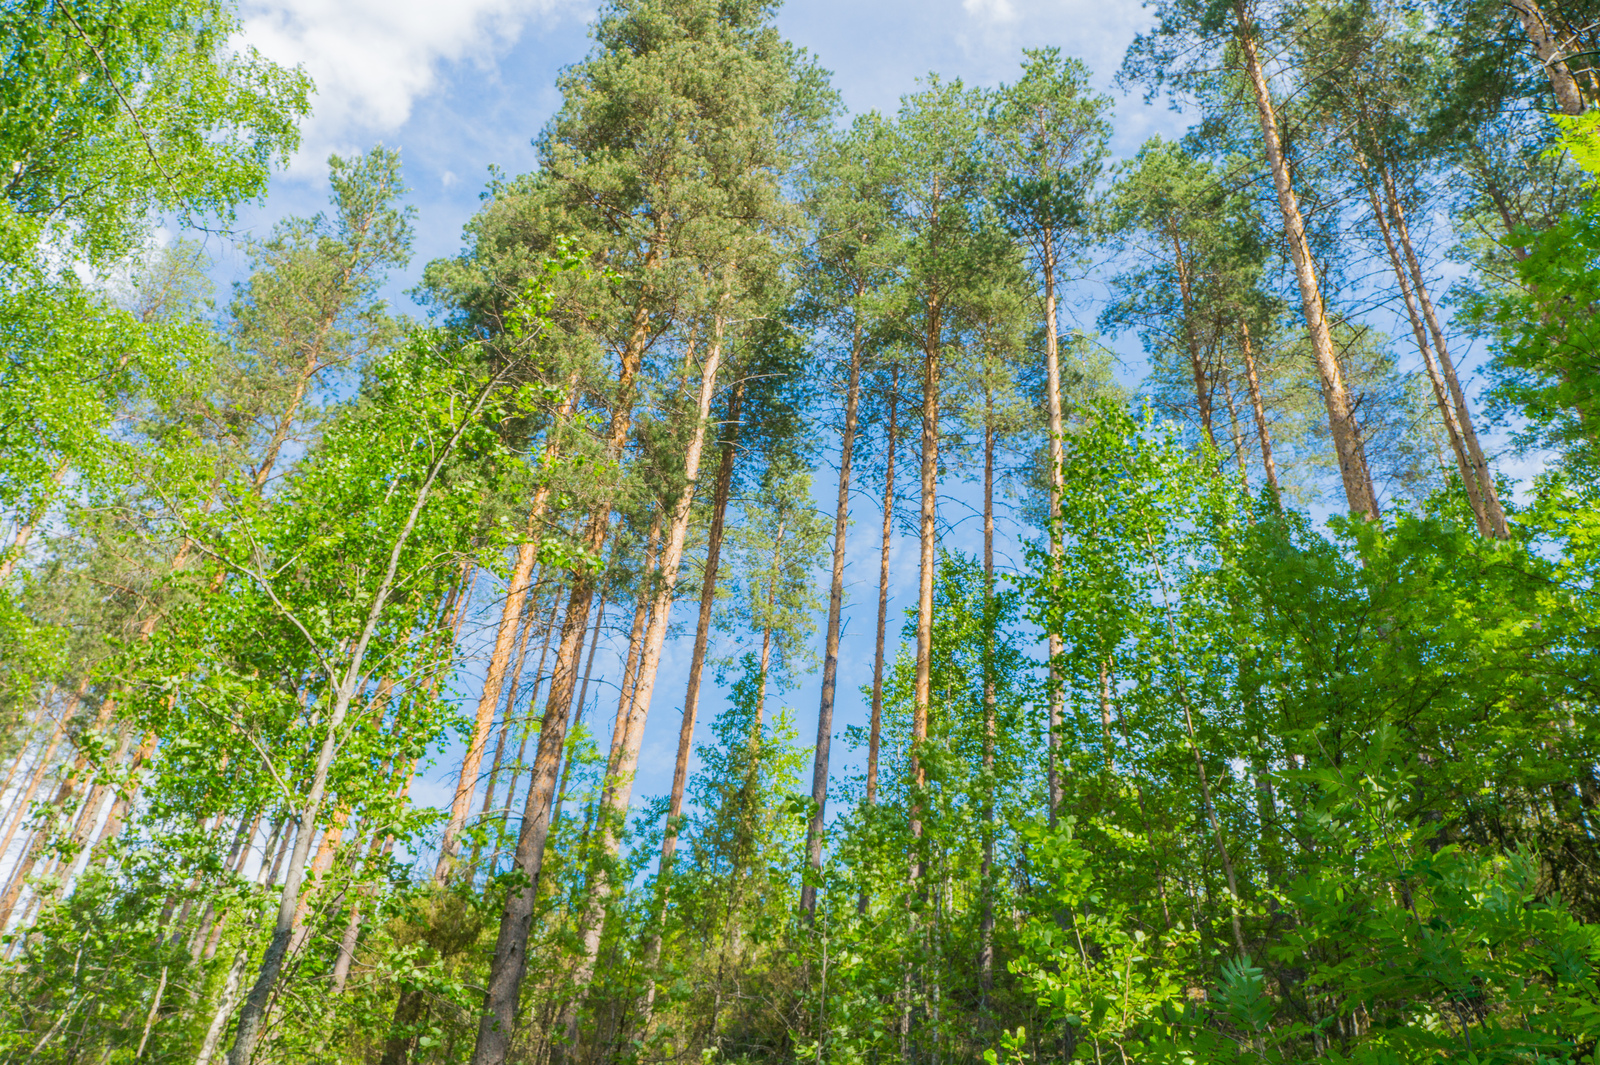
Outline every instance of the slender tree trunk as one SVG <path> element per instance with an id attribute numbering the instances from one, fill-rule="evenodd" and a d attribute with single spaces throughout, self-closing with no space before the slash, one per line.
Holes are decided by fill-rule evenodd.
<path id="1" fill-rule="evenodd" d="M 982 760 L 984 797 L 982 812 L 982 854 L 980 875 L 981 905 L 978 953 L 980 1009 L 986 1015 L 989 1010 L 989 997 L 993 989 L 994 927 L 993 877 L 995 837 L 995 748 L 997 736 L 997 699 L 994 657 L 994 544 L 995 522 L 993 497 L 996 437 L 993 392 L 986 380 L 985 395 L 984 461 L 983 485 L 984 645 L 983 671 L 984 707 Z"/>
<path id="2" fill-rule="evenodd" d="M 1043 266 L 1046 356 L 1046 381 L 1048 417 L 1050 478 L 1048 548 L 1052 572 L 1059 572 L 1062 552 L 1060 525 L 1062 499 L 1064 492 L 1064 415 L 1062 398 L 1058 332 L 1054 233 L 1046 229 L 1043 241 Z M 1055 827 L 1063 794 L 1060 751 L 1062 738 L 1065 690 L 1059 664 L 1064 648 L 1061 634 L 1053 630 L 1047 633 L 1049 663 L 1047 759 L 1048 819 L 1050 827 Z"/>
<path id="3" fill-rule="evenodd" d="M 58 690 L 53 682 L 46 686 L 45 691 L 31 719 L 22 730 L 23 738 L 14 758 L 10 762 L 3 783 L 0 783 L 0 798 L 9 793 L 18 772 L 27 761 L 27 753 L 32 740 L 36 737 L 40 726 L 48 712 L 51 702 Z M 9 808 L 5 816 L 9 818 Z M 0 854 L 5 849 L 0 846 Z"/>
<path id="4" fill-rule="evenodd" d="M 734 383 L 727 411 L 727 436 L 721 441 L 719 464 L 713 487 L 712 510 L 694 646 L 691 657 L 679 739 L 658 870 L 655 921 L 646 953 L 645 971 L 650 975 L 641 1009 L 642 1023 L 648 1025 L 653 1010 L 656 988 L 654 977 L 659 962 L 671 870 L 677 845 L 689 763 L 692 750 L 704 661 L 708 649 L 727 508 L 730 499 L 745 382 L 742 378 Z"/>
<path id="5" fill-rule="evenodd" d="M 1229 415 L 1232 444 L 1242 489 L 1248 495 L 1250 488 L 1246 458 L 1244 438 L 1233 393 L 1225 372 L 1221 377 L 1224 400 Z"/>
<path id="6" fill-rule="evenodd" d="M 937 506 L 939 383 L 943 308 L 937 297 L 929 301 L 924 347 L 922 424 L 921 433 L 921 508 L 919 530 L 919 596 L 916 628 L 917 638 L 911 735 L 911 787 L 910 830 L 915 841 L 922 838 L 922 793 L 926 785 L 926 772 L 921 749 L 926 740 L 931 699 L 933 603 L 937 564 Z M 913 862 L 913 879 L 921 879 L 923 863 L 920 854 Z"/>
<path id="7" fill-rule="evenodd" d="M 1199 343 L 1195 335 L 1194 324 L 1196 313 L 1194 308 L 1190 270 L 1176 227 L 1172 226 L 1169 231 L 1183 310 L 1183 329 L 1186 351 L 1189 359 L 1202 431 L 1205 441 L 1216 451 L 1216 444 L 1213 426 L 1212 399 L 1212 388 Z"/>
<path id="8" fill-rule="evenodd" d="M 582 569 L 574 577 L 518 840 L 514 866 L 524 879 L 521 887 L 508 892 L 498 932 L 471 1065 L 503 1065 L 509 1053 L 527 963 L 526 949 L 550 825 L 561 754 L 564 749 L 581 648 L 597 576 Z M 649 338 L 649 284 L 633 309 L 628 341 L 623 351 L 607 441 L 608 454 L 620 457 L 632 426 L 634 381 Z M 612 510 L 611 499 L 603 494 L 592 510 L 583 545 L 592 554 L 598 553 L 608 536 Z M 647 276 L 660 265 L 661 239 L 660 227 L 644 265 Z"/>
<path id="9" fill-rule="evenodd" d="M 1454 408 L 1450 400 L 1449 390 L 1437 363 L 1426 332 L 1426 327 L 1392 231 L 1369 172 L 1363 166 L 1369 201 L 1376 224 L 1383 238 L 1421 358 L 1434 393 L 1448 441 L 1456 459 L 1463 486 L 1481 535 L 1486 537 L 1494 535 Z"/>
<path id="10" fill-rule="evenodd" d="M 1509 528 L 1503 508 L 1499 500 L 1494 478 L 1480 445 L 1466 400 L 1449 353 L 1442 325 L 1428 291 L 1425 278 L 1411 239 L 1403 206 L 1390 171 L 1385 166 L 1381 171 L 1388 202 L 1395 224 L 1395 232 L 1409 269 L 1417 298 L 1432 339 L 1440 370 L 1448 386 L 1459 429 L 1479 492 L 1490 534 L 1499 539 L 1509 539 Z"/>
<path id="11" fill-rule="evenodd" d="M 897 410 L 899 365 L 891 366 L 887 416 L 885 482 L 882 506 L 883 516 L 881 539 L 873 687 L 865 793 L 865 802 L 869 807 L 875 804 L 878 776 L 884 685 L 886 638 L 888 614 L 890 567 L 893 528 L 895 463 L 898 444 Z"/>
<path id="12" fill-rule="evenodd" d="M 487 826 L 494 814 L 494 804 L 503 763 L 507 736 L 513 726 L 514 712 L 530 634 L 538 611 L 539 588 L 536 582 L 525 604 L 513 663 L 506 688 L 506 696 L 501 713 L 501 724 L 496 733 L 496 743 L 479 818 L 479 825 Z M 469 878 L 475 875 L 480 856 L 480 845 L 475 841 L 469 865 Z M 546 629 L 546 650 L 553 630 L 553 624 Z M 539 681 L 535 680 L 535 699 Z"/>
<path id="13" fill-rule="evenodd" d="M 849 495 L 857 421 L 863 350 L 861 325 L 858 315 L 853 325 L 851 358 L 847 390 L 844 428 L 841 443 L 828 619 L 818 724 L 813 766 L 812 809 L 807 832 L 807 862 L 812 875 L 802 882 L 801 909 L 807 920 L 813 919 L 817 898 L 816 878 L 820 878 L 823 828 L 828 787 L 831 734 L 838 668 L 838 656 L 842 615 L 845 556 L 849 517 Z M 860 299 L 863 287 L 858 283 L 856 295 Z"/>
<path id="14" fill-rule="evenodd" d="M 606 856 L 615 855 L 618 844 L 616 830 L 622 823 L 629 806 L 645 728 L 673 604 L 673 598 L 689 526 L 723 350 L 726 316 L 720 306 L 714 322 L 714 337 L 703 364 L 693 426 L 684 454 L 682 487 L 675 501 L 655 584 L 645 639 L 634 687 L 631 709 L 626 721 L 618 719 L 621 743 L 613 742 L 616 757 L 603 794 L 597 825 L 601 850 Z M 584 940 L 584 953 L 575 978 L 576 997 L 586 994 L 597 955 L 600 938 L 595 934 L 603 920 L 612 886 L 605 867 L 601 865 L 591 885 L 591 913 L 597 918 Z M 730 279 L 723 286 L 722 301 L 729 299 Z M 727 276 L 731 279 L 733 267 L 730 263 Z"/>
<path id="15" fill-rule="evenodd" d="M 1506 0 L 1516 14 L 1549 80 L 1558 105 L 1565 114 L 1577 116 L 1584 113 L 1586 106 L 1582 93 L 1566 62 L 1567 56 L 1537 0 Z"/>
<path id="16" fill-rule="evenodd" d="M 537 488 L 528 517 L 526 535 L 519 547 L 478 707 L 473 731 L 461 765 L 460 776 L 442 841 L 434 875 L 435 882 L 444 884 L 452 871 L 458 847 L 457 838 L 464 824 L 477 784 L 479 768 L 502 690 L 506 671 L 521 618 L 539 545 L 536 535 L 551 493 L 551 483 L 547 478 Z M 559 428 L 570 413 L 576 398 L 578 373 L 574 370 L 567 383 L 566 391 L 552 421 L 544 451 L 544 463 L 548 466 L 555 461 L 560 452 Z"/>
<path id="17" fill-rule="evenodd" d="M 1331 432 L 1350 511 L 1375 522 L 1380 517 L 1377 499 L 1365 456 L 1359 428 L 1336 354 L 1304 221 L 1283 152 L 1270 90 L 1258 58 L 1256 30 L 1246 11 L 1245 0 L 1234 0 L 1238 40 L 1256 100 L 1264 146 L 1278 198 L 1283 225 L 1301 297 L 1302 308 L 1319 374 Z"/>
<path id="18" fill-rule="evenodd" d="M 28 847 L 13 870 L 4 894 L 0 899 L 0 931 L 7 926 L 27 880 L 50 838 L 51 832 L 49 826 L 42 826 L 33 835 Z M 62 779 L 50 806 L 59 814 L 66 809 L 76 792 L 80 775 L 88 765 L 88 755 L 81 750 L 72 766 Z M 114 700 L 108 697 L 101 702 L 89 731 L 97 732 L 105 727 L 114 712 Z M 87 686 L 86 679 L 80 690 L 80 699 Z"/>
<path id="19" fill-rule="evenodd" d="M 571 732 L 575 733 L 582 723 L 587 689 L 592 672 L 598 643 L 602 631 L 606 604 L 606 589 L 602 589 L 581 686 L 571 711 L 572 719 Z M 571 775 L 574 750 L 568 750 L 563 763 L 552 818 L 553 824 L 560 821 Z"/>
<path id="20" fill-rule="evenodd" d="M 0 855 L 7 853 L 19 828 L 27 819 L 27 815 L 40 785 L 48 773 L 52 759 L 58 747 L 70 715 L 64 708 L 59 716 L 51 733 L 41 747 L 27 783 L 13 804 L 3 839 L 0 843 Z M 86 680 L 79 693 L 79 699 L 88 684 Z M 0 929 L 4 928 L 4 920 L 0 918 Z M 22 864 L 19 857 L 18 868 Z"/>
<path id="21" fill-rule="evenodd" d="M 322 834 L 315 856 L 312 860 L 306 884 L 300 896 L 299 903 L 294 920 L 295 927 L 290 939 L 288 954 L 296 957 L 309 937 L 310 927 L 306 923 L 313 897 L 323 885 L 323 880 L 332 869 L 349 815 L 349 807 L 341 804 L 337 809 L 328 827 Z"/>
<path id="22" fill-rule="evenodd" d="M 1241 321 L 1242 351 L 1247 373 L 1247 379 L 1254 417 L 1261 449 L 1264 472 L 1275 504 L 1281 504 L 1281 491 L 1274 459 L 1259 377 L 1252 347 L 1250 330 L 1248 322 Z"/>

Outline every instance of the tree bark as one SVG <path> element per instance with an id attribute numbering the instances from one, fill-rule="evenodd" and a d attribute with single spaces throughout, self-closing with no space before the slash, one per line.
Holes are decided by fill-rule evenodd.
<path id="1" fill-rule="evenodd" d="M 535 582 L 526 601 L 519 627 L 519 633 L 500 718 L 500 726 L 496 733 L 496 742 L 478 823 L 487 827 L 494 814 L 494 802 L 503 765 L 507 735 L 513 727 L 514 711 L 524 667 L 528 642 L 538 610 L 539 582 Z M 480 856 L 480 844 L 475 842 L 469 864 L 468 878 L 475 876 Z M 546 651 L 553 631 L 553 615 L 552 625 L 546 629 L 545 644 Z M 535 692 L 536 699 L 538 682 L 536 677 Z"/>
<path id="2" fill-rule="evenodd" d="M 943 307 L 937 296 L 928 302 L 923 355 L 923 393 L 921 439 L 921 501 L 919 531 L 919 591 L 916 630 L 917 640 L 914 681 L 914 700 L 910 741 L 911 785 L 910 829 L 914 840 L 922 839 L 922 792 L 926 785 L 926 770 L 922 756 L 922 745 L 926 742 L 931 699 L 931 674 L 933 607 L 937 562 L 937 497 L 940 364 Z M 913 861 L 913 879 L 921 878 L 922 866 L 920 856 Z"/>
<path id="3" fill-rule="evenodd" d="M 984 626 L 983 670 L 984 704 L 982 760 L 984 797 L 982 812 L 982 855 L 980 873 L 981 905 L 978 954 L 980 1009 L 987 1014 L 989 1007 L 989 996 L 993 988 L 994 932 L 993 874 L 995 838 L 995 750 L 997 735 L 997 696 L 994 672 L 994 542 L 995 524 L 993 495 L 996 437 L 992 389 L 986 381 L 984 443 L 983 506 Z"/>
<path id="4" fill-rule="evenodd" d="M 673 778 L 658 870 L 655 921 L 646 955 L 646 971 L 650 976 L 641 1008 L 643 1024 L 649 1024 L 656 992 L 654 974 L 659 963 L 670 875 L 677 845 L 689 763 L 692 750 L 704 661 L 708 649 L 727 508 L 730 499 L 745 382 L 742 378 L 735 382 L 727 410 L 727 437 L 721 441 L 719 464 L 713 487 L 712 510 L 694 646 L 691 657 Z"/>
<path id="5" fill-rule="evenodd" d="M 1376 495 L 1364 453 L 1360 431 L 1336 354 L 1304 222 L 1283 151 L 1270 90 L 1258 58 L 1256 32 L 1243 0 L 1234 0 L 1238 40 L 1257 105 L 1264 146 L 1279 203 L 1284 230 L 1299 287 L 1303 314 L 1321 381 L 1323 396 L 1349 510 L 1374 522 L 1380 518 Z"/>
<path id="6" fill-rule="evenodd" d="M 1215 452 L 1216 446 L 1213 426 L 1212 397 L 1209 377 L 1194 330 L 1195 313 L 1189 264 L 1184 254 L 1180 238 L 1175 224 L 1170 227 L 1169 235 L 1173 246 L 1174 264 L 1179 283 L 1180 295 L 1184 313 L 1183 332 L 1187 354 L 1189 358 L 1203 436 L 1206 442 Z"/>
<path id="7" fill-rule="evenodd" d="M 1565 114 L 1577 116 L 1584 113 L 1586 106 L 1582 93 L 1566 62 L 1566 57 L 1548 21 L 1536 0 L 1506 0 L 1516 14 L 1549 80 L 1558 105 Z"/>
<path id="8" fill-rule="evenodd" d="M 3 839 L 0 843 L 0 855 L 7 853 L 20 826 L 26 822 L 28 813 L 40 784 L 48 773 L 52 758 L 58 747 L 70 715 L 63 709 L 49 737 L 44 742 L 36 759 L 33 771 L 21 793 L 14 802 Z M 4 920 L 0 918 L 0 930 L 4 929 Z"/>
<path id="9" fill-rule="evenodd" d="M 841 440 L 839 481 L 837 497 L 828 620 L 825 642 L 823 671 L 813 769 L 812 808 L 807 831 L 807 859 L 810 875 L 802 884 L 801 911 L 808 920 L 813 918 L 817 899 L 817 885 L 812 878 L 820 877 L 823 828 L 828 787 L 832 721 L 836 690 L 842 610 L 846 540 L 849 520 L 849 495 L 859 403 L 859 390 L 863 355 L 862 328 L 858 316 L 853 324 L 851 357 L 847 389 L 844 427 Z M 860 299 L 862 286 L 858 284 L 856 296 Z"/>
<path id="10" fill-rule="evenodd" d="M 1419 352 L 1432 388 L 1448 441 L 1456 459 L 1463 486 L 1481 535 L 1488 537 L 1494 535 L 1454 408 L 1449 395 L 1449 390 L 1435 359 L 1423 319 L 1390 225 L 1368 170 L 1363 166 L 1369 201 L 1376 224 L 1383 238 Z"/>

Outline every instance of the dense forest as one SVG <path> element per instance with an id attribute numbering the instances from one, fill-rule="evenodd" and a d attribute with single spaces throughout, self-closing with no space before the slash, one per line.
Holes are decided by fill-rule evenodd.
<path id="1" fill-rule="evenodd" d="M 314 96 L 308 76 L 240 49 L 228 0 L 5 0 L 0 113 L 0 1061 L 11 1063 L 868 1063 L 1591 1062 L 1600 1043 L 1600 623 L 1600 5 L 1573 0 L 1156 0 L 1114 84 L 1182 108 L 1189 131 L 1113 157 L 1113 105 L 1081 62 L 1042 41 L 994 88 L 928 74 L 888 113 L 847 114 L 818 61 L 779 34 L 772 0 L 604 0 L 526 175 L 495 174 L 456 254 L 410 274 L 415 218 L 396 151 L 331 157 L 327 209 L 246 238 L 232 227 L 294 153 Z M 248 267 L 221 297 L 203 236 L 233 233 Z M 676 763 L 653 765 L 642 738 L 651 711 L 677 730 Z M 420 277 L 408 316 L 384 299 L 400 276 Z M 411 795 L 427 773 L 449 780 L 447 807 Z M 1118 375 L 1114 343 L 1143 357 Z M 876 623 L 843 637 L 847 609 Z"/>

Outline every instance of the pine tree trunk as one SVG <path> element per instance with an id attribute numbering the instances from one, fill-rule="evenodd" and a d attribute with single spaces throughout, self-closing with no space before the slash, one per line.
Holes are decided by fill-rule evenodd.
<path id="1" fill-rule="evenodd" d="M 1432 338 L 1440 369 L 1448 386 L 1457 421 L 1483 505 L 1491 535 L 1502 540 L 1509 539 L 1509 527 L 1500 501 L 1492 472 L 1481 448 L 1466 400 L 1449 353 L 1441 323 L 1427 289 L 1426 281 L 1411 239 L 1402 202 L 1395 187 L 1392 174 L 1387 168 L 1382 168 L 1383 181 L 1400 246 L 1409 268 L 1416 295 Z"/>
<path id="2" fill-rule="evenodd" d="M 31 873 L 51 835 L 50 827 L 46 825 L 36 831 L 12 873 L 4 894 L 0 899 L 0 931 L 7 927 L 19 898 Z M 88 764 L 88 755 L 80 751 L 72 766 L 62 779 L 50 804 L 58 818 L 76 793 L 79 778 Z M 107 698 L 101 702 L 89 731 L 96 732 L 104 728 L 114 712 L 114 700 Z M 87 680 L 79 695 L 87 686 Z"/>
<path id="3" fill-rule="evenodd" d="M 708 648 L 727 507 L 730 499 L 745 382 L 742 378 L 735 382 L 729 401 L 727 416 L 728 436 L 721 442 L 719 464 L 713 487 L 712 510 L 694 646 L 691 657 L 679 739 L 658 870 L 655 921 L 646 953 L 645 972 L 650 975 L 641 1007 L 642 1025 L 648 1025 L 652 1013 L 656 991 L 654 976 L 659 963 L 671 871 L 677 845 L 689 763 L 692 750 L 704 662 Z"/>
<path id="4" fill-rule="evenodd" d="M 571 731 L 575 733 L 581 724 L 585 710 L 585 698 L 593 668 L 598 642 L 602 631 L 606 605 L 606 591 L 603 587 L 597 610 L 582 683 L 571 711 Z M 568 751 L 561 769 L 560 780 L 552 816 L 552 823 L 558 823 L 561 818 L 566 794 L 572 771 L 573 751 Z"/>
<path id="5" fill-rule="evenodd" d="M 434 875 L 435 883 L 446 883 L 453 867 L 458 847 L 457 838 L 464 825 L 477 784 L 478 773 L 488 735 L 498 706 L 506 671 L 521 618 L 539 545 L 536 535 L 551 493 L 551 483 L 546 479 L 536 490 L 527 520 L 527 531 L 519 547 L 478 707 L 473 731 L 461 764 L 460 774 L 448 821 L 442 838 Z M 548 433 L 543 460 L 546 465 L 552 464 L 560 453 L 559 429 L 570 414 L 577 395 L 578 374 L 575 370 L 569 378 L 564 396 L 556 411 Z"/>
<path id="6" fill-rule="evenodd" d="M 61 741 L 70 713 L 64 709 L 59 716 L 51 733 L 41 747 L 27 783 L 13 804 L 3 839 L 0 843 L 0 856 L 8 852 L 18 830 L 27 819 L 28 812 L 40 785 L 48 773 L 52 759 Z M 85 679 L 76 698 L 80 699 L 88 686 Z M 0 918 L 0 930 L 4 929 L 4 920 Z"/>
<path id="7" fill-rule="evenodd" d="M 1457 416 L 1449 395 L 1449 389 L 1435 359 L 1423 318 L 1390 226 L 1370 174 L 1363 165 L 1369 201 L 1376 224 L 1382 236 L 1422 360 L 1435 397 L 1449 444 L 1456 458 L 1459 473 L 1480 533 L 1486 537 L 1494 535 Z"/>
<path id="8" fill-rule="evenodd" d="M 1062 547 L 1059 525 L 1064 485 L 1064 415 L 1062 399 L 1058 332 L 1054 234 L 1046 229 L 1043 241 L 1043 257 L 1046 357 L 1046 378 L 1049 442 L 1050 486 L 1047 541 L 1052 571 L 1059 571 Z M 1062 737 L 1065 691 L 1059 665 L 1064 648 L 1061 634 L 1052 630 L 1046 635 L 1049 656 L 1047 801 L 1049 826 L 1055 827 L 1063 795 L 1060 752 Z"/>
<path id="9" fill-rule="evenodd" d="M 504 1065 L 510 1048 L 527 964 L 526 949 L 550 825 L 559 769 L 577 677 L 577 667 L 596 583 L 596 574 L 582 569 L 574 575 L 522 821 L 514 866 L 524 879 L 521 888 L 508 892 L 498 932 L 472 1058 L 471 1065 Z M 609 456 L 619 459 L 631 430 L 635 379 L 647 344 L 650 322 L 648 283 L 632 313 L 629 336 L 623 351 L 606 443 Z M 603 494 L 593 507 L 582 546 L 592 555 L 597 555 L 608 537 L 612 510 L 611 499 Z M 660 228 L 644 264 L 647 275 L 660 265 Z"/>
<path id="10" fill-rule="evenodd" d="M 1582 93 L 1566 62 L 1566 56 L 1537 0 L 1506 0 L 1516 14 L 1549 80 L 1558 105 L 1564 113 L 1575 116 L 1583 114 L 1586 106 Z"/>
<path id="11" fill-rule="evenodd" d="M 1224 366 L 1224 372 L 1219 376 L 1225 403 L 1229 416 L 1232 444 L 1242 489 L 1247 496 L 1250 490 L 1244 438 L 1233 393 Z"/>
<path id="12" fill-rule="evenodd" d="M 525 604 L 520 623 L 516 649 L 506 688 L 506 696 L 500 718 L 500 726 L 496 733 L 496 743 L 479 818 L 479 825 L 487 826 L 494 814 L 494 804 L 503 763 L 507 736 L 512 728 L 514 711 L 524 667 L 528 641 L 538 609 L 539 583 L 535 582 Z M 475 841 L 469 864 L 468 877 L 475 876 L 480 857 L 480 844 Z M 552 630 L 546 629 L 546 649 Z M 536 678 L 535 697 L 538 690 Z"/>
<path id="13" fill-rule="evenodd" d="M 1242 351 L 1247 373 L 1247 379 L 1254 417 L 1260 443 L 1264 471 L 1275 505 L 1281 505 L 1281 493 L 1264 406 L 1264 402 L 1252 346 L 1249 323 L 1241 321 Z"/>
<path id="14" fill-rule="evenodd" d="M 1256 34 L 1243 0 L 1235 0 L 1238 41 L 1255 98 L 1265 151 L 1278 198 L 1284 229 L 1299 288 L 1304 318 L 1307 325 L 1349 510 L 1370 520 L 1379 521 L 1379 509 L 1357 422 L 1334 346 L 1304 222 L 1283 152 L 1270 90 L 1258 58 Z"/>
<path id="15" fill-rule="evenodd" d="M 862 328 L 858 315 L 853 325 L 851 358 L 846 400 L 845 421 L 841 442 L 828 620 L 825 642 L 823 671 L 813 769 L 812 809 L 807 832 L 807 861 L 812 877 L 820 877 L 823 828 L 828 787 L 832 721 L 836 690 L 842 609 L 846 541 L 849 517 L 849 495 L 858 412 L 859 392 L 863 353 Z M 810 877 L 802 883 L 801 910 L 808 921 L 813 917 L 817 899 L 817 884 Z M 856 297 L 861 298 L 863 286 L 858 283 Z"/>
<path id="16" fill-rule="evenodd" d="M 929 302 L 923 354 L 923 392 L 921 442 L 921 501 L 919 531 L 919 591 L 916 630 L 917 640 L 914 681 L 914 699 L 910 738 L 911 786 L 910 828 L 914 841 L 922 838 L 922 793 L 927 783 L 921 748 L 926 741 L 931 698 L 933 604 L 937 565 L 937 495 L 939 414 L 940 352 L 942 344 L 942 306 L 936 297 Z M 913 880 L 921 877 L 923 863 L 919 852 L 912 865 Z"/>
<path id="17" fill-rule="evenodd" d="M 545 634 L 543 638 L 532 691 L 529 697 L 529 708 L 523 719 L 518 747 L 510 778 L 506 790 L 506 804 L 499 817 L 497 847 L 502 845 L 513 799 L 516 793 L 526 754 L 526 748 L 533 729 L 533 706 L 537 703 L 545 676 L 545 668 L 551 643 L 557 630 L 557 614 L 560 604 L 559 588 L 553 591 L 548 618 L 544 623 Z M 498 869 L 498 856 L 492 868 Z M 509 702 L 507 713 L 511 713 L 512 707 Z"/>
<path id="18" fill-rule="evenodd" d="M 1193 304 L 1192 283 L 1189 264 L 1184 254 L 1182 244 L 1175 226 L 1170 228 L 1169 235 L 1173 246 L 1174 264 L 1178 279 L 1183 312 L 1183 330 L 1186 352 L 1189 359 L 1203 436 L 1212 449 L 1216 450 L 1213 422 L 1211 385 L 1194 327 L 1196 312 Z"/>
<path id="19" fill-rule="evenodd" d="M 694 424 L 684 453 L 681 490 L 675 500 L 650 607 L 648 624 L 627 720 L 618 719 L 621 744 L 614 739 L 615 762 L 611 765 L 597 822 L 601 852 L 608 857 L 617 853 L 617 834 L 630 804 L 640 751 L 673 604 L 673 598 L 693 508 L 699 470 L 710 420 L 723 349 L 726 318 L 720 307 L 714 322 L 714 336 L 702 370 Z M 599 944 L 599 936 L 612 886 L 603 865 L 591 884 L 590 922 L 584 941 L 584 953 L 575 976 L 575 999 L 585 995 L 592 976 Z M 722 300 L 729 299 L 731 280 L 723 288 Z M 727 276 L 731 279 L 733 267 L 730 263 Z"/>
<path id="20" fill-rule="evenodd" d="M 994 544 L 995 522 L 993 497 L 996 437 L 992 388 L 986 383 L 983 491 L 984 641 L 983 675 L 984 705 L 982 760 L 984 794 L 982 812 L 982 854 L 980 874 L 981 906 L 978 953 L 980 1011 L 987 1014 L 989 1010 L 989 996 L 993 989 L 994 925 L 993 877 L 995 838 L 995 748 L 997 736 L 996 706 L 997 702 L 994 655 Z"/>
<path id="21" fill-rule="evenodd" d="M 882 505 L 883 519 L 881 538 L 873 687 L 865 791 L 865 805 L 875 805 L 878 776 L 884 684 L 886 637 L 888 613 L 890 565 L 893 525 L 895 464 L 898 442 L 897 410 L 899 365 L 895 364 L 891 369 L 887 410 L 885 485 Z"/>

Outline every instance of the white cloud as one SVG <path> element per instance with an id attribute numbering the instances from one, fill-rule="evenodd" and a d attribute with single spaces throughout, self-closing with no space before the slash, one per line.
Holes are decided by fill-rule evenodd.
<path id="1" fill-rule="evenodd" d="M 971 16 L 993 23 L 1013 21 L 1016 17 L 1016 12 L 1010 0 L 963 0 L 963 8 Z"/>
<path id="2" fill-rule="evenodd" d="M 303 148 L 292 170 L 320 171 L 322 160 L 330 150 L 349 149 L 398 130 L 409 119 L 414 103 L 437 87 L 443 63 L 471 60 L 488 69 L 514 44 L 529 20 L 569 5 L 568 0 L 272 0 L 247 0 L 243 10 L 243 43 L 257 48 L 264 56 L 288 66 L 302 64 L 316 84 L 312 115 L 303 125 Z"/>

